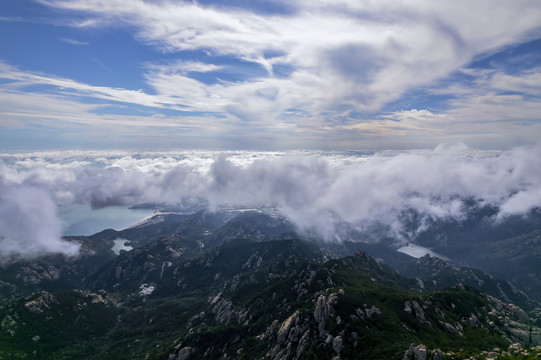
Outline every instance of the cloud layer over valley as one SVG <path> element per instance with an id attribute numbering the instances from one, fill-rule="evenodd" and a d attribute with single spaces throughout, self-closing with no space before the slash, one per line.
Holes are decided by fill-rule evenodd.
<path id="1" fill-rule="evenodd" d="M 50 252 L 74 255 L 78 247 L 61 240 L 61 225 L 55 204 L 87 204 L 95 208 L 151 202 L 178 204 L 182 201 L 205 201 L 211 210 L 226 207 L 274 208 L 297 226 L 301 232 L 307 232 L 330 241 L 339 241 L 343 228 L 364 231 L 375 226 L 383 226 L 389 235 L 400 241 L 409 240 L 433 221 L 461 221 L 466 219 L 470 206 L 490 206 L 498 210 L 494 220 L 510 215 L 522 215 L 541 205 L 541 146 L 517 148 L 501 152 L 476 151 L 460 145 L 438 147 L 431 151 L 365 153 L 359 152 L 207 152 L 175 151 L 142 153 L 93 151 L 45 152 L 0 155 L 0 259 L 14 256 L 31 257 Z M 415 228 L 406 226 L 415 215 Z"/>

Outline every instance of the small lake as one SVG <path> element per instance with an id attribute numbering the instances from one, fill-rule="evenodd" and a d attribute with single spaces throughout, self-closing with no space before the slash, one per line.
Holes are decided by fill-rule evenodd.
<path id="1" fill-rule="evenodd" d="M 130 250 L 134 248 L 125 244 L 130 241 L 126 239 L 116 238 L 118 239 L 114 240 L 114 245 L 111 249 L 116 255 L 120 255 L 120 251 L 123 250 L 129 251 Z"/>
<path id="2" fill-rule="evenodd" d="M 428 248 L 421 246 L 413 244 L 409 244 L 405 246 L 398 249 L 396 250 L 399 252 L 406 254 L 415 258 L 419 258 L 427 254 L 431 256 L 437 257 L 441 259 L 447 260 L 449 259 L 445 256 L 437 253 Z"/>
<path id="3" fill-rule="evenodd" d="M 86 236 L 91 235 L 106 229 L 110 229 L 121 230 L 137 223 L 149 216 L 152 215 L 154 211 L 150 209 L 131 209 L 127 206 L 114 206 L 98 209 L 93 209 L 89 206 L 81 205 L 63 205 L 58 207 L 58 214 L 63 224 L 63 235 L 68 236 L 74 236 L 81 235 Z"/>

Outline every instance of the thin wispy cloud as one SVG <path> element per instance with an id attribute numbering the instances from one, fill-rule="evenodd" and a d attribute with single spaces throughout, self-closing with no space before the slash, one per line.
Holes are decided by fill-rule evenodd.
<path id="1" fill-rule="evenodd" d="M 88 45 L 89 43 L 90 42 L 80 41 L 75 39 L 67 38 L 61 38 L 60 40 L 69 44 L 79 46 L 84 45 Z"/>
<path id="2" fill-rule="evenodd" d="M 25 20 L 19 17 L 14 17 L 0 16 L 0 21 L 9 22 L 20 22 L 25 21 Z"/>
<path id="3" fill-rule="evenodd" d="M 52 86 L 60 90 L 69 90 L 65 95 L 81 96 L 85 96 L 98 99 L 124 103 L 128 103 L 150 107 L 165 108 L 170 108 L 178 110 L 187 111 L 191 110 L 189 106 L 184 106 L 171 96 L 171 94 L 155 95 L 148 94 L 142 91 L 90 85 L 65 78 L 56 77 L 46 74 L 39 74 L 21 71 L 17 68 L 4 64 L 0 64 L 0 78 L 10 81 L 6 86 L 8 88 L 19 89 L 23 89 L 28 86 L 43 85 Z"/>
<path id="4" fill-rule="evenodd" d="M 157 64 L 149 64 L 145 67 L 153 72 L 162 73 L 173 73 L 171 74 L 180 73 L 197 72 L 201 73 L 210 72 L 215 72 L 223 69 L 223 66 L 212 64 L 208 64 L 203 62 L 189 61 L 175 61 L 175 62 L 163 65 Z"/>
<path id="5" fill-rule="evenodd" d="M 537 122 L 539 70 L 534 58 L 540 53 L 534 41 L 541 37 L 541 10 L 536 1 L 480 1 L 469 3 L 419 1 L 415 2 L 377 1 L 305 1 L 258 3 L 231 6 L 221 3 L 168 2 L 80 0 L 40 0 L 35 3 L 51 14 L 50 24 L 67 30 L 69 34 L 59 39 L 73 45 L 74 51 L 91 48 L 95 53 L 85 55 L 94 65 L 99 78 L 91 78 L 69 68 L 61 75 L 57 68 L 19 65 L 5 54 L 1 75 L 3 88 L 38 94 L 45 92 L 35 85 L 47 86 L 47 93 L 85 104 L 108 102 L 110 113 L 117 115 L 142 106 L 155 116 L 170 117 L 170 110 L 198 113 L 203 136 L 209 137 L 219 118 L 238 123 L 237 133 L 254 137 L 264 128 L 269 138 L 267 147 L 281 137 L 290 145 L 298 138 L 296 147 L 317 146 L 332 138 L 335 147 L 398 147 L 433 146 L 442 141 L 464 140 L 485 147 L 507 147 L 520 144 L 520 137 L 532 132 L 521 127 L 524 122 Z M 517 135 L 512 141 L 505 141 L 508 127 Z M 521 56 L 534 57 L 532 61 L 510 61 Z M 461 129 L 466 124 L 472 128 L 467 137 Z M 521 55 L 506 50 L 520 47 Z M 109 41 L 118 41 L 116 46 L 105 45 Z M 427 111 L 434 116 L 418 116 Z M 104 77 L 102 69 L 111 74 Z"/>

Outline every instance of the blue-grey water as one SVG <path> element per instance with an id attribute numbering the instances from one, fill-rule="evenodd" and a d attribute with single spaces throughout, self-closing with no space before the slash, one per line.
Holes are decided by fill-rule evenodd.
<path id="1" fill-rule="evenodd" d="M 120 230 L 135 224 L 153 214 L 153 210 L 148 209 L 131 209 L 127 206 L 115 206 L 98 209 L 92 209 L 91 207 L 82 205 L 64 205 L 58 207 L 58 213 L 63 225 L 63 235 L 68 236 L 84 235 L 86 236 L 91 235 L 106 229 L 111 229 Z"/>

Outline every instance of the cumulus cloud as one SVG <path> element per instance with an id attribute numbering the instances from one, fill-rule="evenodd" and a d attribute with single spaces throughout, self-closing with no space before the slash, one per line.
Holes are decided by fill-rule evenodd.
<path id="1" fill-rule="evenodd" d="M 75 243 L 71 243 L 61 239 L 61 223 L 57 216 L 56 205 L 47 192 L 37 187 L 20 184 L 6 184 L 0 181 L 0 261 L 21 258 L 32 258 L 53 253 L 59 253 L 69 256 L 77 256 L 80 245 Z"/>
<path id="2" fill-rule="evenodd" d="M 388 152 L 372 154 L 357 153 L 301 152 L 278 153 L 254 152 L 188 152 L 110 153 L 106 152 L 40 153 L 3 157 L 0 174 L 4 183 L 35 189 L 47 189 L 59 203 L 87 204 L 97 208 L 115 205 L 128 205 L 143 202 L 179 203 L 184 200 L 206 200 L 211 210 L 223 207 L 272 207 L 296 224 L 300 231 L 309 232 L 330 240 L 340 240 L 342 229 L 366 230 L 379 225 L 388 230 L 387 235 L 403 240 L 409 239 L 436 221 L 462 221 L 468 216 L 469 206 L 490 206 L 498 209 L 498 218 L 525 214 L 541 205 L 541 146 L 518 148 L 503 152 L 476 151 L 461 145 L 439 147 L 432 151 Z M 54 208 L 49 206 L 38 209 L 49 214 L 47 222 L 56 223 Z M 31 211 L 21 212 L 21 220 L 29 217 Z M 20 234 L 9 239 L 23 238 L 28 230 Z M 44 199 L 42 194 L 39 200 L 51 205 L 51 200 Z M 20 204 L 22 200 L 17 198 L 8 202 Z M 411 229 L 412 215 L 416 225 Z"/>

